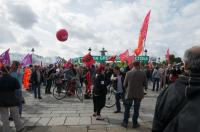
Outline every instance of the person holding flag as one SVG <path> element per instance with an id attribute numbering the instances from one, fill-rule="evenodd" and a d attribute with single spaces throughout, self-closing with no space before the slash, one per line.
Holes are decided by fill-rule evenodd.
<path id="1" fill-rule="evenodd" d="M 89 53 L 85 55 L 82 59 L 82 62 L 86 65 L 87 69 L 86 76 L 85 74 L 86 82 L 87 82 L 86 85 L 86 92 L 85 97 L 88 98 L 90 97 L 92 84 L 92 78 L 91 71 L 92 69 L 91 68 L 94 63 L 95 65 L 95 61 L 92 56 L 90 52 Z"/>

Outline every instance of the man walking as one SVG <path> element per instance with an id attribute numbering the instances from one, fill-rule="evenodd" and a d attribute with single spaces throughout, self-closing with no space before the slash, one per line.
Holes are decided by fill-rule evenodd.
<path id="1" fill-rule="evenodd" d="M 160 68 L 157 65 L 156 68 L 154 70 L 152 75 L 152 78 L 153 78 L 153 89 L 152 89 L 153 92 L 155 90 L 155 86 L 156 86 L 156 91 L 158 91 L 159 90 L 159 81 L 160 81 L 160 77 L 161 77 L 160 73 L 158 69 Z M 157 86 L 156 85 L 157 85 Z"/>
<path id="2" fill-rule="evenodd" d="M 124 93 L 124 89 L 123 84 L 124 80 L 124 76 L 120 71 L 120 69 L 117 65 L 114 69 L 114 73 L 111 77 L 111 81 L 113 81 L 113 86 L 116 91 L 115 97 L 116 105 L 116 111 L 113 112 L 116 113 L 120 113 L 121 111 L 120 99 L 122 99 L 124 102 L 123 98 L 124 99 L 123 97 Z"/>
<path id="3" fill-rule="evenodd" d="M 11 132 L 11 129 L 9 125 L 9 108 L 10 110 L 10 114 L 11 114 L 15 124 L 16 130 L 18 132 L 20 132 L 25 131 L 24 127 L 20 119 L 19 110 L 17 106 L 19 106 L 20 102 L 20 99 L 16 97 L 16 90 L 18 90 L 20 89 L 20 85 L 17 79 L 14 78 L 9 75 L 9 67 L 2 66 L 4 67 L 1 68 L 2 72 L 2 76 L 0 79 L 0 114 L 3 125 L 2 126 L 3 132 Z"/>
<path id="4" fill-rule="evenodd" d="M 196 46 L 189 49 L 185 52 L 184 59 L 184 64 L 186 75 L 182 76 L 181 76 L 172 84 L 160 94 L 157 100 L 154 118 L 153 123 L 152 132 L 199 132 L 200 130 L 200 112 L 199 114 L 200 108 L 199 106 L 200 102 L 200 46 Z"/>
<path id="5" fill-rule="evenodd" d="M 40 67 L 39 66 L 35 66 L 33 70 L 33 72 L 31 76 L 31 80 L 34 93 L 34 97 L 40 99 L 42 99 L 41 94 L 41 90 L 40 86 L 42 82 L 42 75 L 40 71 Z"/>
<path id="6" fill-rule="evenodd" d="M 124 83 L 125 91 L 126 91 L 125 98 L 125 106 L 124 119 L 122 124 L 121 125 L 126 128 L 127 128 L 129 115 L 130 115 L 130 109 L 132 106 L 133 100 L 134 102 L 134 113 L 132 118 L 133 124 L 133 128 L 135 128 L 139 127 L 138 119 L 139 115 L 139 110 L 141 101 L 144 96 L 144 88 L 148 87 L 147 86 L 147 82 L 146 75 L 143 71 L 140 70 L 140 62 L 136 61 L 133 63 L 133 67 L 131 71 L 127 72 Z"/>

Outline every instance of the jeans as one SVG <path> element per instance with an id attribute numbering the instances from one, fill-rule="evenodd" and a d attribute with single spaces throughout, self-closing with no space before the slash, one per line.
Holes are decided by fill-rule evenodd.
<path id="1" fill-rule="evenodd" d="M 17 97 L 20 99 L 20 103 L 18 107 L 19 109 L 19 113 L 21 117 L 22 111 L 22 104 L 23 98 L 22 91 L 23 90 L 19 89 L 15 91 Z M 11 116 L 12 116 L 12 115 L 11 114 Z"/>
<path id="2" fill-rule="evenodd" d="M 52 84 L 52 80 L 47 80 L 47 86 L 46 84 L 45 94 L 46 94 L 50 93 Z"/>
<path id="3" fill-rule="evenodd" d="M 11 114 L 15 124 L 16 130 L 18 131 L 22 129 L 24 127 L 20 119 L 19 114 L 18 107 L 9 107 L 11 108 L 5 107 L 0 107 L 0 111 L 1 119 L 3 124 L 2 129 L 3 131 L 1 132 L 12 132 L 10 127 L 9 124 L 10 124 L 9 121 L 9 108 L 10 110 L 10 114 Z"/>
<path id="4" fill-rule="evenodd" d="M 117 111 L 121 111 L 120 99 L 122 99 L 123 94 L 121 93 L 116 93 L 115 95 L 116 107 Z"/>
<path id="5" fill-rule="evenodd" d="M 132 106 L 134 100 L 134 113 L 132 119 L 133 124 L 137 124 L 139 122 L 137 122 L 139 115 L 139 111 L 140 107 L 141 99 L 135 98 L 133 99 L 126 99 L 125 102 L 125 107 L 124 118 L 123 122 L 126 124 L 128 124 L 129 114 L 130 116 L 130 110 Z"/>
<path id="6" fill-rule="evenodd" d="M 34 97 L 36 98 L 40 98 L 41 96 L 41 91 L 40 84 L 36 84 L 36 86 L 34 83 L 33 87 L 34 93 Z"/>
<path id="7" fill-rule="evenodd" d="M 156 90 L 157 92 L 159 88 L 159 78 L 154 78 L 153 83 L 153 92 L 155 89 L 155 85 L 157 85 Z"/>

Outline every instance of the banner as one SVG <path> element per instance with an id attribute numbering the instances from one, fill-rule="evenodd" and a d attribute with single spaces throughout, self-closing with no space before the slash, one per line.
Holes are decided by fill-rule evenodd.
<path id="1" fill-rule="evenodd" d="M 169 47 L 167 50 L 166 56 L 165 54 L 167 64 L 171 63 L 170 62 L 170 58 Z"/>
<path id="2" fill-rule="evenodd" d="M 10 59 L 9 50 L 11 49 L 8 49 L 8 50 L 1 54 L 0 56 L 0 60 L 1 64 L 6 65 L 10 65 Z"/>
<path id="3" fill-rule="evenodd" d="M 27 54 L 24 58 L 21 63 L 22 66 L 24 67 L 28 65 L 31 65 L 32 63 L 32 54 Z"/>
<path id="4" fill-rule="evenodd" d="M 124 53 L 120 54 L 119 57 L 122 62 L 126 61 L 129 56 L 129 53 L 128 48 Z"/>
<path id="5" fill-rule="evenodd" d="M 95 62 L 95 61 L 89 52 L 87 55 L 86 55 L 82 58 L 82 62 L 87 66 L 93 65 Z"/>
<path id="6" fill-rule="evenodd" d="M 111 56 L 111 57 L 106 60 L 108 61 L 112 61 L 113 63 L 116 59 L 116 54 L 115 56 Z"/>
<path id="7" fill-rule="evenodd" d="M 133 54 L 131 57 L 130 55 L 127 59 L 128 64 L 134 63 L 132 62 L 135 60 L 135 56 Z"/>
<path id="8" fill-rule="evenodd" d="M 143 23 L 142 27 L 140 31 L 138 43 L 138 47 L 134 50 L 134 52 L 136 55 L 136 56 L 140 55 L 143 49 L 143 43 L 145 42 L 147 34 L 148 27 L 149 21 L 151 10 L 150 10 L 146 16 Z"/>

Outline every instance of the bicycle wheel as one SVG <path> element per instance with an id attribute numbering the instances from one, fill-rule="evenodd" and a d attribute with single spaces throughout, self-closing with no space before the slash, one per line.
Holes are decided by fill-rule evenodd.
<path id="1" fill-rule="evenodd" d="M 108 87 L 108 92 L 106 96 L 106 102 L 105 106 L 106 108 L 110 108 L 114 106 L 115 104 L 115 93 L 113 88 L 112 87 Z"/>
<path id="2" fill-rule="evenodd" d="M 67 93 L 65 89 L 63 87 L 57 88 L 59 87 L 55 87 L 53 90 L 53 96 L 58 100 L 60 100 L 66 97 Z"/>
<path id="3" fill-rule="evenodd" d="M 83 97 L 82 87 L 78 87 L 77 89 L 76 87 L 76 95 L 78 99 L 82 102 L 83 102 L 84 96 Z"/>

